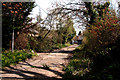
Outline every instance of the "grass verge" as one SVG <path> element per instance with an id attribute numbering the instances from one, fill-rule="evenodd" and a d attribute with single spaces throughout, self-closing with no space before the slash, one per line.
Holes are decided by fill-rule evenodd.
<path id="1" fill-rule="evenodd" d="M 65 43 L 67 44 L 57 44 L 52 48 L 57 49 L 67 47 L 71 45 L 70 43 Z"/>

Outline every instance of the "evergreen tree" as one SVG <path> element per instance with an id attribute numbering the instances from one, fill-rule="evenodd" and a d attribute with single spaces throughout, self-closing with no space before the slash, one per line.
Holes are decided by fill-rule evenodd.
<path id="1" fill-rule="evenodd" d="M 24 25 L 28 23 L 26 23 L 28 20 L 28 16 L 34 7 L 35 7 L 34 2 L 3 2 L 2 5 L 2 47 L 6 49 L 8 49 L 10 46 L 10 42 L 12 38 L 12 32 L 14 28 L 15 34 L 16 37 L 16 33 L 19 31 L 21 31 L 21 29 L 24 29 L 22 28 L 26 26 Z"/>

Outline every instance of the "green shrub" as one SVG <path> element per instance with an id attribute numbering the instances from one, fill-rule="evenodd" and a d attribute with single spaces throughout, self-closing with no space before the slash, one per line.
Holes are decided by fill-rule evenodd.
<path id="1" fill-rule="evenodd" d="M 73 51 L 74 54 L 72 59 L 70 61 L 67 67 L 64 68 L 66 69 L 64 69 L 66 73 L 65 74 L 63 77 L 63 79 L 67 80 L 71 79 L 72 80 L 77 80 L 81 79 L 82 80 L 82 76 L 83 76 L 87 73 L 89 72 L 90 68 L 90 59 L 89 58 L 85 58 L 84 55 L 86 52 L 85 50 L 84 52 L 84 45 L 81 45 L 77 47 L 76 50 Z"/>
<path id="2" fill-rule="evenodd" d="M 31 49 L 37 52 L 48 52 L 54 50 L 52 49 L 57 49 L 69 46 L 71 45 L 68 43 L 66 44 L 56 43 L 56 41 L 53 37 L 53 39 L 45 38 L 44 40 L 32 37 L 29 37 L 29 41 L 27 45 L 28 49 Z"/>
<path id="3" fill-rule="evenodd" d="M 27 53 L 26 51 L 22 50 L 18 51 L 13 51 L 15 52 L 7 51 L 2 53 L 2 67 L 10 66 L 11 64 L 15 64 L 21 61 L 23 61 L 28 58 L 30 58 L 35 55 L 32 53 Z"/>

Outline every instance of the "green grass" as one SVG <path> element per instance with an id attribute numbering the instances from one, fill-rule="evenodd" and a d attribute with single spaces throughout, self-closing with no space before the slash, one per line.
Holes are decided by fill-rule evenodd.
<path id="1" fill-rule="evenodd" d="M 67 44 L 57 44 L 52 48 L 57 49 L 67 47 L 71 45 L 70 43 L 65 43 Z"/>
<path id="2" fill-rule="evenodd" d="M 13 51 L 15 52 L 8 51 L 2 52 L 2 66 L 3 68 L 11 65 L 11 64 L 15 64 L 21 61 L 24 61 L 28 58 L 30 58 L 36 54 L 30 53 L 25 52 L 27 51 L 21 50 L 19 51 Z"/>

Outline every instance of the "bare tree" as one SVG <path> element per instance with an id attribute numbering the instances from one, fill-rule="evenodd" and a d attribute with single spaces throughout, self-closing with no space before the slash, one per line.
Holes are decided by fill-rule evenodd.
<path id="1" fill-rule="evenodd" d="M 106 1 L 104 2 L 87 2 L 89 1 L 85 2 L 84 0 L 68 0 L 65 2 L 57 2 L 53 4 L 53 6 L 54 8 L 49 11 L 50 13 L 51 14 L 55 16 L 60 18 L 63 19 L 67 18 L 67 16 L 70 16 L 76 24 L 76 26 L 80 27 L 78 26 L 86 27 L 90 25 L 92 23 L 93 23 L 96 17 L 101 14 L 102 16 L 102 11 L 97 12 L 95 11 L 99 8 L 101 10 L 104 8 L 100 8 L 99 4 L 100 6 L 101 4 L 105 6 L 109 6 L 109 5 L 108 3 L 104 4 Z"/>

